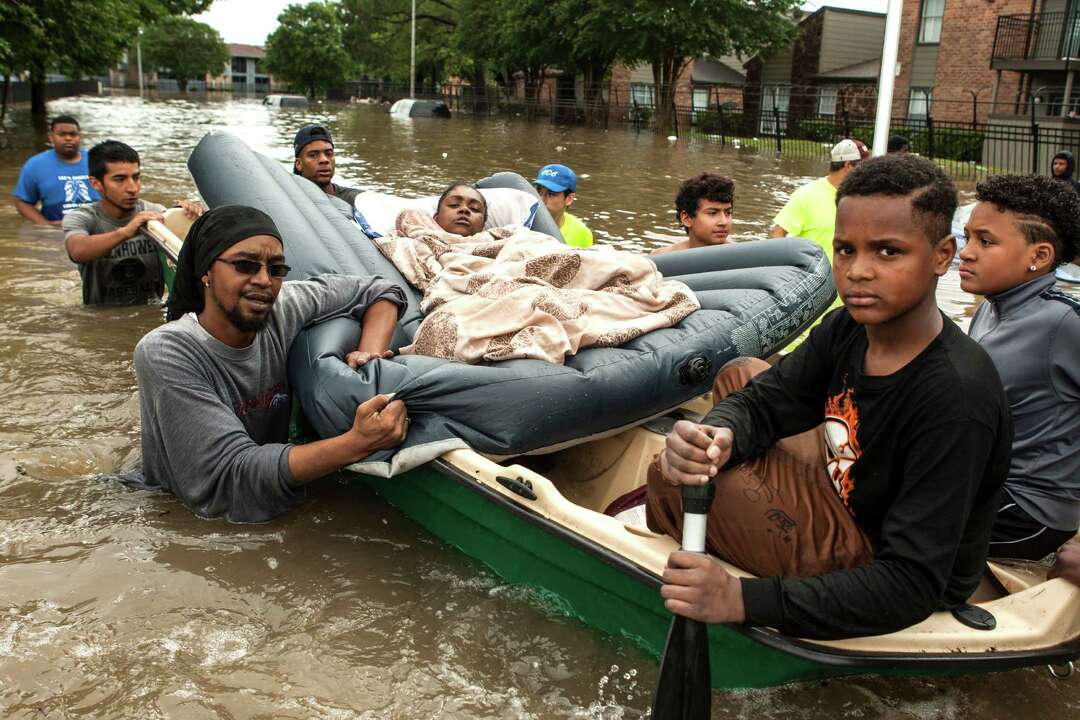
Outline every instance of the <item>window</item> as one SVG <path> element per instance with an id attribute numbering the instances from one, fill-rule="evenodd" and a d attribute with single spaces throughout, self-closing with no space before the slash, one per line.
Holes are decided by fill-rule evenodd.
<path id="1" fill-rule="evenodd" d="M 633 104 L 651 107 L 655 106 L 654 93 L 654 86 L 649 83 L 632 83 L 630 87 L 631 93 L 631 99 Z"/>
<path id="2" fill-rule="evenodd" d="M 693 109 L 697 111 L 702 110 L 707 110 L 709 105 L 710 89 L 707 87 L 695 87 L 693 91 Z"/>
<path id="3" fill-rule="evenodd" d="M 779 131 L 783 131 L 786 126 L 786 116 L 788 111 L 790 98 L 790 86 L 783 85 L 769 86 L 762 86 L 763 95 L 762 100 L 762 112 L 760 122 L 760 134 L 775 135 Z M 779 113 L 779 129 L 776 124 L 777 112 Z"/>
<path id="4" fill-rule="evenodd" d="M 918 43 L 923 44 L 938 44 L 940 40 L 944 10 L 944 0 L 922 0 Z"/>
<path id="5" fill-rule="evenodd" d="M 820 88 L 819 93 L 818 112 L 820 115 L 831 116 L 835 115 L 838 96 L 838 88 L 830 86 Z"/>
<path id="6" fill-rule="evenodd" d="M 241 57 L 233 57 L 231 63 L 232 72 L 236 73 L 247 74 L 247 58 Z"/>
<path id="7" fill-rule="evenodd" d="M 925 118 L 930 114 L 932 91 L 930 88 L 911 88 L 909 96 L 908 115 L 909 118 Z"/>

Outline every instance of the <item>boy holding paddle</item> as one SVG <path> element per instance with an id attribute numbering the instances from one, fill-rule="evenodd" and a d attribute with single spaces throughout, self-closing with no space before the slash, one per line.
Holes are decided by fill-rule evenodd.
<path id="1" fill-rule="evenodd" d="M 956 248 L 949 226 L 957 202 L 955 188 L 937 165 L 913 156 L 887 156 L 862 162 L 838 188 L 833 274 L 844 307 L 831 312 L 800 347 L 771 368 L 761 361 L 740 357 L 719 373 L 714 390 L 717 404 L 701 423 L 677 422 L 649 476 L 647 513 L 650 528 L 678 536 L 681 520 L 680 485 L 715 483 L 717 496 L 707 519 L 707 549 L 759 577 L 739 580 L 706 555 L 676 551 L 670 556 L 661 593 L 669 610 L 695 620 L 769 626 L 796 637 L 829 638 L 882 634 L 914 625 L 939 608 L 963 605 L 983 574 L 990 529 L 1008 465 L 1012 428 L 999 376 L 986 353 L 938 310 L 935 299 L 937 278 L 945 274 Z"/>

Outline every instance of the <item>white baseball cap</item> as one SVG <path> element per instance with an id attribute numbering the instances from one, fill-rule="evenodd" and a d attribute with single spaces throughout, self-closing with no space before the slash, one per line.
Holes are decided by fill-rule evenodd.
<path id="1" fill-rule="evenodd" d="M 870 153 L 865 144 L 856 139 L 843 139 L 833 147 L 830 154 L 832 162 L 858 161 L 869 157 Z"/>

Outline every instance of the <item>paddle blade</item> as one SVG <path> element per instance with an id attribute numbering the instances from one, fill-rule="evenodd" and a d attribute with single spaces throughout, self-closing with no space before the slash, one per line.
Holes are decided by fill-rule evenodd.
<path id="1" fill-rule="evenodd" d="M 675 615 L 670 628 L 664 655 L 661 664 L 658 683 L 650 717 L 654 720 L 709 720 L 711 708 L 710 668 L 707 629 L 705 624 Z"/>

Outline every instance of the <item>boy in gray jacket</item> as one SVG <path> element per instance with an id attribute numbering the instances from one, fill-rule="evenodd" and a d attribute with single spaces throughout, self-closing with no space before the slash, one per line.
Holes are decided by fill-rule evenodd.
<path id="1" fill-rule="evenodd" d="M 264 522 L 290 510 L 303 496 L 305 484 L 358 461 L 375 450 L 396 446 L 404 439 L 408 421 L 403 403 L 380 395 L 358 406 L 353 427 L 340 436 L 302 445 L 288 444 L 291 398 L 285 362 L 291 342 L 305 325 L 335 317 L 352 316 L 364 322 L 359 347 L 345 358 L 352 368 L 389 354 L 388 345 L 406 297 L 400 288 L 382 279 L 327 275 L 304 281 L 282 282 L 288 272 L 280 234 L 270 217 L 256 209 L 225 205 L 205 213 L 192 227 L 180 254 L 166 324 L 148 333 L 136 346 L 134 362 L 139 385 L 144 485 L 172 493 L 201 517 L 223 517 L 234 522 Z"/>
<path id="2" fill-rule="evenodd" d="M 1005 493 L 991 532 L 990 556 L 1038 560 L 1053 552 L 1075 535 L 1080 521 L 1080 353 L 1080 301 L 1055 289 L 1054 267 L 1073 259 L 1080 236 L 1080 196 L 1069 186 L 1049 178 L 1036 176 L 994 176 L 977 185 L 977 203 L 966 226 L 967 243 L 960 253 L 961 289 L 988 297 L 975 313 L 968 333 L 988 352 L 1003 381 L 1015 428 Z"/>

